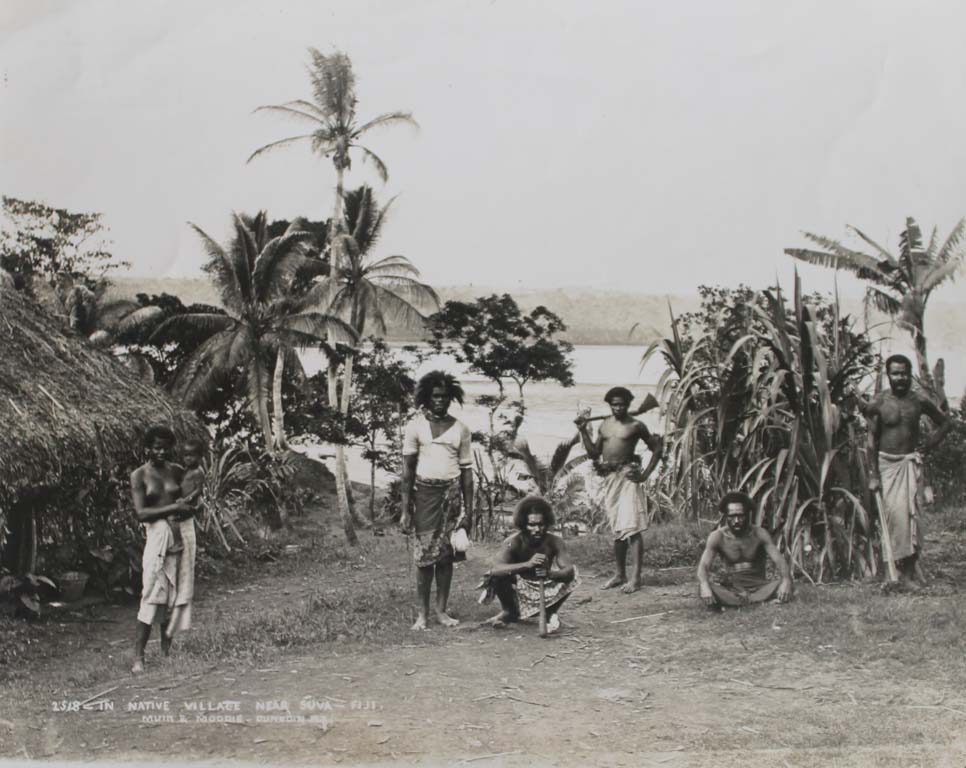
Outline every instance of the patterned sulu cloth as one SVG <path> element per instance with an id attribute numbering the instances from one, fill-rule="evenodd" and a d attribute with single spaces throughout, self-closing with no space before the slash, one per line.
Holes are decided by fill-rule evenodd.
<path id="1" fill-rule="evenodd" d="M 462 524 L 460 479 L 444 480 L 425 479 L 417 477 L 415 484 L 412 539 L 415 564 L 419 567 L 428 567 L 438 564 L 443 564 L 465 559 L 465 553 L 454 553 L 450 540 L 452 533 Z"/>
<path id="2" fill-rule="evenodd" d="M 540 580 L 518 576 L 505 576 L 513 585 L 518 616 L 522 619 L 531 618 L 539 613 L 540 597 Z M 580 582 L 578 569 L 574 566 L 574 578 L 569 582 L 545 580 L 544 585 L 545 607 L 549 609 L 561 602 L 576 589 Z M 478 601 L 482 604 L 489 603 L 495 597 L 496 578 L 486 574 L 478 587 L 483 590 Z"/>

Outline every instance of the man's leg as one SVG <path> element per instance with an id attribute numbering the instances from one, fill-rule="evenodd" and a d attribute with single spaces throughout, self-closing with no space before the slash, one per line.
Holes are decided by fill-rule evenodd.
<path id="1" fill-rule="evenodd" d="M 735 591 L 716 583 L 711 583 L 711 590 L 718 603 L 723 606 L 734 607 L 740 607 L 747 604 L 747 599 Z"/>
<path id="2" fill-rule="evenodd" d="M 444 626 L 451 627 L 458 625 L 459 621 L 449 616 L 446 612 L 450 590 L 453 572 L 453 566 L 452 562 L 446 562 L 435 564 L 436 586 L 436 617 L 440 624 Z"/>
<path id="3" fill-rule="evenodd" d="M 776 595 L 781 583 L 781 579 L 775 579 L 748 593 L 748 603 L 762 603 L 771 599 Z"/>
<path id="4" fill-rule="evenodd" d="M 151 630 L 151 625 L 137 620 L 135 651 L 135 655 L 134 662 L 132 666 L 132 673 L 138 674 L 144 671 L 145 651 Z"/>
<path id="5" fill-rule="evenodd" d="M 628 547 L 628 541 L 624 539 L 615 539 L 614 544 L 614 552 L 616 563 L 617 573 L 602 586 L 601 589 L 608 589 L 622 585 L 627 582 L 626 571 L 626 558 Z"/>
<path id="6" fill-rule="evenodd" d="M 172 637 L 166 633 L 166 629 L 168 622 L 168 613 L 165 606 L 160 606 L 157 613 L 159 627 L 161 651 L 164 656 L 168 656 L 170 652 Z"/>
<path id="7" fill-rule="evenodd" d="M 631 581 L 623 586 L 622 591 L 629 594 L 638 591 L 642 585 L 643 542 L 643 537 L 641 533 L 637 533 L 630 537 L 629 541 L 632 553 L 633 573 Z"/>
<path id="8" fill-rule="evenodd" d="M 491 577 L 493 590 L 501 605 L 501 612 L 487 621 L 495 627 L 501 627 L 508 623 L 516 622 L 519 618 L 519 614 L 514 586 L 514 580 L 512 576 Z"/>
<path id="9" fill-rule="evenodd" d="M 412 629 L 415 630 L 422 630 L 427 629 L 427 621 L 432 584 L 434 572 L 434 566 L 417 566 L 416 572 L 417 590 L 417 617 Z"/>

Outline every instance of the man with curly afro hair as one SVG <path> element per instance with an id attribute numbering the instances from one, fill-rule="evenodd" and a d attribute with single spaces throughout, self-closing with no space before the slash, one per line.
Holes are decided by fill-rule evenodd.
<path id="1" fill-rule="evenodd" d="M 403 465 L 401 489 L 402 514 L 400 524 L 403 531 L 412 534 L 414 558 L 417 571 L 417 617 L 412 630 L 428 629 L 431 590 L 434 579 L 436 583 L 435 617 L 443 627 L 454 627 L 460 622 L 446 613 L 455 560 L 465 558 L 465 554 L 454 550 L 451 541 L 453 534 L 460 528 L 468 535 L 471 525 L 472 500 L 474 495 L 470 429 L 448 413 L 453 400 L 462 405 L 463 391 L 458 381 L 450 373 L 434 370 L 423 376 L 416 385 L 415 402 L 420 411 L 406 427 L 403 440 Z"/>
<path id="2" fill-rule="evenodd" d="M 540 578 L 545 580 L 544 593 L 548 631 L 552 633 L 560 628 L 558 610 L 579 584 L 577 568 L 571 561 L 562 538 L 549 532 L 556 520 L 550 503 L 540 496 L 529 496 L 520 501 L 514 513 L 513 520 L 516 531 L 503 542 L 494 564 L 479 586 L 485 590 L 480 602 L 487 602 L 495 595 L 500 601 L 502 611 L 487 622 L 495 627 L 502 627 L 509 623 L 532 617 L 539 612 L 540 596 Z"/>

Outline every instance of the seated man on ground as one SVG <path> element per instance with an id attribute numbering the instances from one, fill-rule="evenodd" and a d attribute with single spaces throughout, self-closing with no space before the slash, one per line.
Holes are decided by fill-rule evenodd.
<path id="1" fill-rule="evenodd" d="M 485 590 L 479 602 L 488 602 L 496 594 L 503 610 L 488 622 L 495 627 L 502 627 L 508 623 L 532 617 L 540 613 L 540 581 L 545 579 L 544 592 L 548 631 L 556 631 L 560 626 L 558 610 L 579 583 L 576 567 L 571 563 L 562 539 L 548 531 L 555 523 L 554 513 L 548 501 L 538 496 L 529 496 L 520 501 L 513 515 L 513 522 L 517 530 L 503 542 L 495 563 L 479 586 Z"/>
<path id="2" fill-rule="evenodd" d="M 744 493 L 733 491 L 724 496 L 719 505 L 722 521 L 709 537 L 698 567 L 699 595 L 709 608 L 735 607 L 764 602 L 774 597 L 784 603 L 790 598 L 792 591 L 791 575 L 786 561 L 777 548 L 766 530 L 751 523 L 752 499 Z M 710 583 L 709 570 L 717 555 L 721 556 L 727 567 L 725 576 L 720 583 Z M 769 581 L 766 576 L 766 557 L 772 560 L 780 574 L 780 578 Z"/>

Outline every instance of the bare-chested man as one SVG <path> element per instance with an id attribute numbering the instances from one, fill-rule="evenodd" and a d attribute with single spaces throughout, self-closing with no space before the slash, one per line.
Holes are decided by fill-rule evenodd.
<path id="1" fill-rule="evenodd" d="M 558 610 L 579 583 L 576 566 L 570 561 L 563 539 L 549 532 L 556 520 L 549 502 L 538 496 L 529 496 L 521 500 L 514 512 L 513 521 L 517 530 L 504 541 L 494 564 L 479 586 L 485 590 L 480 602 L 488 602 L 495 594 L 501 605 L 501 612 L 488 621 L 491 626 L 498 627 L 537 615 L 540 609 L 540 578 L 545 579 L 544 594 L 548 631 L 553 634 L 560 626 Z"/>
<path id="2" fill-rule="evenodd" d="M 722 521 L 718 528 L 710 534 L 698 567 L 699 595 L 710 608 L 735 607 L 764 602 L 776 596 L 783 603 L 791 597 L 792 586 L 789 568 L 785 559 L 780 553 L 766 530 L 751 523 L 752 499 L 742 492 L 730 492 L 723 497 L 719 505 Z M 718 554 L 726 562 L 727 572 L 721 583 L 712 584 L 709 577 L 710 568 Z M 780 578 L 769 581 L 766 576 L 766 557 L 771 559 L 780 573 Z"/>
<path id="3" fill-rule="evenodd" d="M 595 441 L 589 433 L 586 416 L 577 417 L 576 421 L 585 450 L 594 463 L 598 479 L 596 495 L 605 511 L 615 540 L 614 549 L 617 571 L 601 588 L 605 589 L 621 586 L 624 593 L 631 593 L 640 589 L 642 582 L 643 538 L 641 534 L 649 525 L 648 503 L 643 484 L 653 471 L 661 458 L 662 444 L 660 437 L 651 434 L 644 424 L 631 417 L 628 411 L 632 398 L 630 391 L 623 387 L 614 387 L 606 393 L 604 400 L 610 406 L 612 415 L 604 420 Z M 642 471 L 635 449 L 639 441 L 643 441 L 651 451 L 651 459 Z M 626 571 L 626 557 L 629 546 L 633 553 L 633 578 L 628 582 Z"/>
<path id="4" fill-rule="evenodd" d="M 931 450 L 945 437 L 953 422 L 927 397 L 912 389 L 912 363 L 904 355 L 893 355 L 886 360 L 886 371 L 890 388 L 869 402 L 860 402 L 859 407 L 867 421 L 876 462 L 872 462 L 869 485 L 871 492 L 878 494 L 890 535 L 893 557 L 903 580 L 914 581 L 917 561 L 923 538 L 921 513 L 923 501 L 922 456 L 918 451 L 921 416 L 928 416 L 937 428 L 929 434 L 923 452 Z"/>

